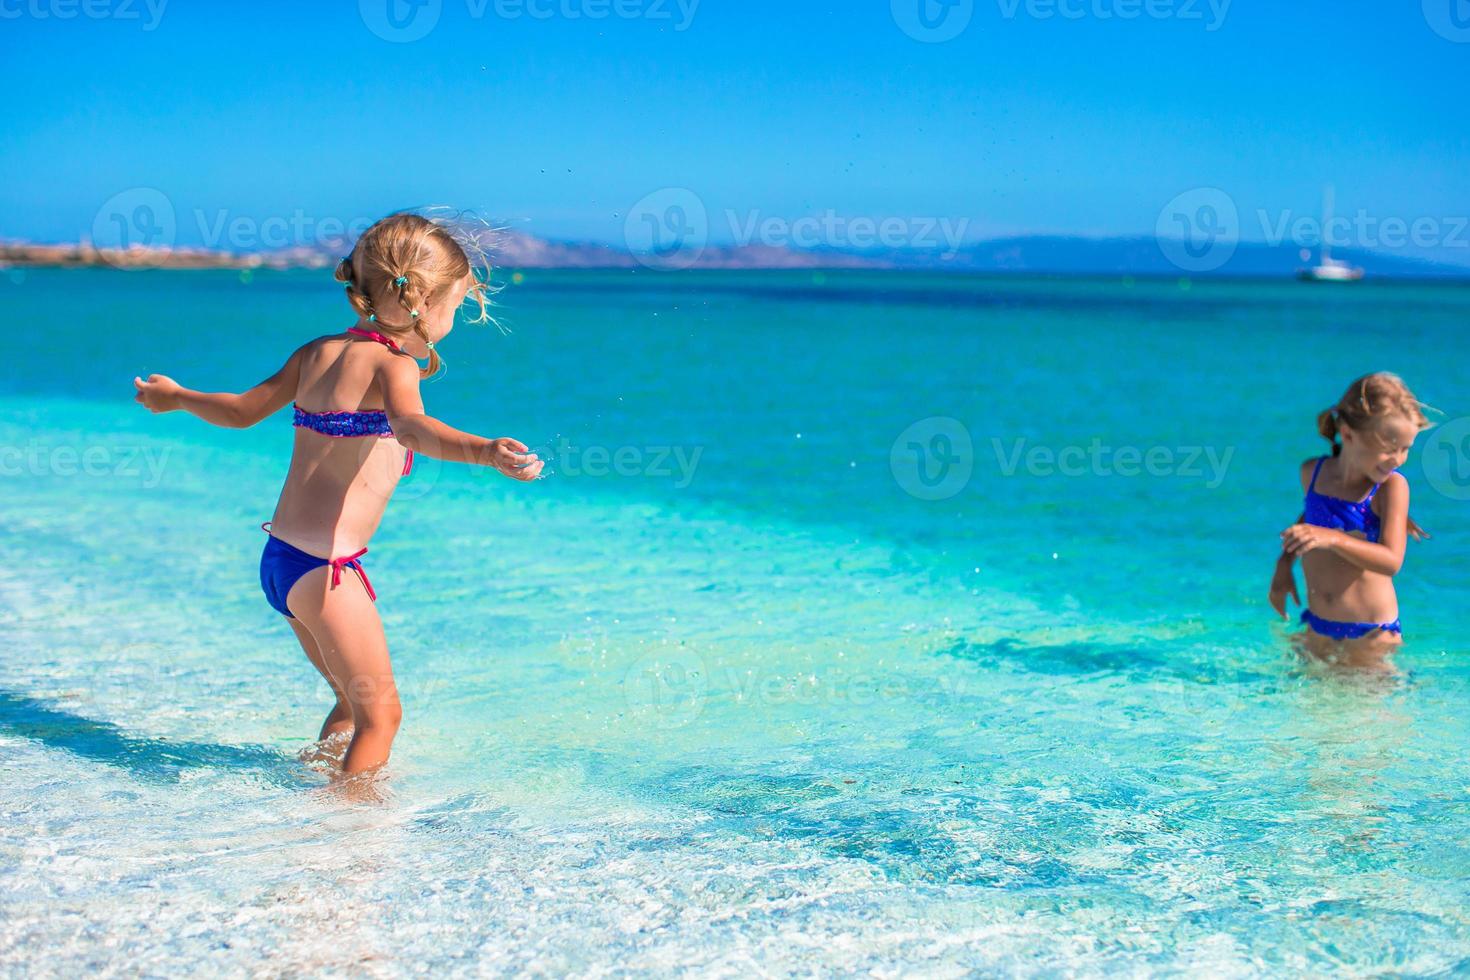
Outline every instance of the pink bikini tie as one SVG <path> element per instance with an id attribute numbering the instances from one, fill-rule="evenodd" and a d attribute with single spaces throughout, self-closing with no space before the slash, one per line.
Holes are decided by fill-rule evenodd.
<path id="1" fill-rule="evenodd" d="M 350 557 L 331 559 L 326 562 L 332 570 L 330 588 L 335 589 L 340 583 L 342 571 L 344 567 L 352 569 L 358 576 L 371 600 L 376 603 L 377 596 L 360 561 L 368 552 L 368 548 L 364 548 Z M 271 535 L 271 522 L 265 522 L 260 525 L 262 530 Z"/>

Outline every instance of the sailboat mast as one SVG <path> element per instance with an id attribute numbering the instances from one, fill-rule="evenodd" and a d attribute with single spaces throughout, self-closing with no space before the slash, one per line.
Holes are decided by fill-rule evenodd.
<path id="1" fill-rule="evenodd" d="M 1331 228 L 1333 219 L 1334 197 L 1334 186 L 1330 184 L 1324 187 L 1323 222 L 1321 240 L 1321 264 L 1325 266 L 1330 264 L 1331 260 L 1330 246 Z"/>

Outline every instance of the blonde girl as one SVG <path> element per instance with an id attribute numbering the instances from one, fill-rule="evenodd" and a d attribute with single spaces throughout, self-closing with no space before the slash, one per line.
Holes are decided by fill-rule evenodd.
<path id="1" fill-rule="evenodd" d="M 1331 454 L 1306 460 L 1298 474 L 1306 498 L 1301 518 L 1280 534 L 1283 547 L 1268 596 L 1273 607 L 1285 619 L 1288 594 L 1300 604 L 1293 572 L 1295 559 L 1301 558 L 1309 597 L 1300 619 L 1308 626 L 1303 640 L 1311 653 L 1351 662 L 1370 661 L 1392 651 L 1403 642 L 1394 578 L 1402 568 L 1408 536 L 1424 536 L 1409 518 L 1410 491 L 1407 479 L 1399 472 L 1418 433 L 1430 425 L 1418 400 L 1397 375 L 1379 372 L 1355 380 L 1336 404 L 1318 415 L 1318 431 L 1333 445 Z"/>
<path id="2" fill-rule="evenodd" d="M 261 584 L 269 605 L 286 618 L 308 658 L 335 692 L 336 702 L 321 728 L 319 739 L 351 736 L 340 768 L 345 775 L 374 769 L 386 762 L 402 716 L 385 635 L 374 604 L 376 597 L 361 561 L 400 476 L 409 472 L 415 452 L 444 460 L 490 466 L 515 480 L 532 481 L 544 464 L 518 440 L 486 438 L 457 430 L 425 413 L 419 382 L 440 369 L 437 347 L 452 330 L 457 308 L 473 297 L 485 322 L 488 286 L 447 226 L 414 213 L 397 213 L 369 227 L 335 272 L 358 319 L 347 331 L 320 337 L 297 349 L 274 375 L 241 394 L 197 392 L 159 374 L 134 379 L 137 401 L 155 413 L 183 409 L 217 426 L 250 427 L 293 402 L 294 447 L 290 468 L 271 521 L 260 567 Z"/>

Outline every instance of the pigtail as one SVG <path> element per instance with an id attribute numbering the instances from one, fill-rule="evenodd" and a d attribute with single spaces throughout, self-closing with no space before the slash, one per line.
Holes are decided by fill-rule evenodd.
<path id="1" fill-rule="evenodd" d="M 426 379 L 438 374 L 444 366 L 444 362 L 437 352 L 434 345 L 430 340 L 424 328 L 416 322 L 413 327 L 414 332 L 423 340 L 428 350 L 428 366 L 419 370 L 421 379 Z"/>
<path id="2" fill-rule="evenodd" d="M 1338 421 L 1336 408 L 1329 408 L 1319 413 L 1317 421 L 1318 431 L 1332 446 L 1333 457 L 1339 455 L 1342 447 L 1338 440 Z"/>
<path id="3" fill-rule="evenodd" d="M 411 329 L 425 343 L 428 353 L 428 367 L 420 369 L 420 379 L 426 379 L 439 373 L 443 363 L 427 333 L 420 322 L 422 305 L 428 300 L 422 289 L 406 271 L 394 277 L 393 284 L 400 304 L 408 314 Z"/>
<path id="4" fill-rule="evenodd" d="M 341 260 L 335 272 L 335 277 L 339 282 L 343 282 L 348 300 L 353 309 L 362 319 L 374 320 L 374 315 L 370 299 L 363 291 L 357 288 L 352 258 L 349 256 Z"/>

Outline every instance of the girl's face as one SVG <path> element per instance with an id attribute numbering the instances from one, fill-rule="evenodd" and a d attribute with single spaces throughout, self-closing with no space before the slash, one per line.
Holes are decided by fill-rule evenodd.
<path id="1" fill-rule="evenodd" d="M 1342 431 L 1344 458 L 1351 468 L 1364 475 L 1373 483 L 1382 483 L 1397 469 L 1403 466 L 1419 430 L 1412 421 L 1401 416 L 1387 416 L 1360 431 L 1344 425 Z"/>

